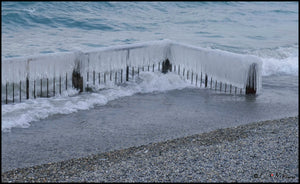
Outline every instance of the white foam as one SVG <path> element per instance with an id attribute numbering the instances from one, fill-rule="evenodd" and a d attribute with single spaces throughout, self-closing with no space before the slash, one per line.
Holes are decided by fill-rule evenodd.
<path id="1" fill-rule="evenodd" d="M 2 105 L 2 132 L 10 131 L 14 127 L 18 127 L 25 128 L 29 127 L 31 122 L 43 119 L 55 114 L 67 114 L 75 112 L 79 110 L 87 110 L 94 107 L 96 105 L 104 105 L 108 102 L 124 96 L 130 96 L 136 93 L 144 93 L 159 92 L 177 89 L 182 89 L 188 87 L 194 87 L 187 82 L 175 73 L 171 73 L 163 74 L 159 72 L 141 72 L 139 76 L 134 79 L 137 81 L 130 81 L 120 86 L 116 86 L 112 85 L 106 89 L 91 93 L 83 93 L 79 95 L 72 96 L 78 92 L 75 90 L 70 90 L 59 96 L 48 98 L 39 98 L 32 100 L 31 99 L 20 103 L 12 104 Z"/>
<path id="2" fill-rule="evenodd" d="M 25 80 L 27 76 L 30 81 L 41 78 L 50 78 L 64 76 L 66 73 L 71 74 L 76 65 L 80 65 L 80 71 L 83 77 L 85 87 L 87 84 L 87 73 L 98 72 L 118 71 L 122 68 L 125 75 L 125 66 L 147 66 L 161 62 L 168 58 L 172 64 L 179 65 L 187 70 L 200 74 L 202 72 L 215 80 L 236 86 L 240 88 L 245 88 L 251 68 L 254 64 L 257 70 L 256 84 L 257 93 L 259 93 L 261 86 L 261 61 L 258 57 L 236 54 L 218 50 L 210 49 L 206 49 L 178 43 L 167 40 L 127 45 L 96 49 L 92 51 L 57 54 L 48 54 L 23 58 L 16 58 L 8 59 L 2 62 L 2 86 L 7 82 L 13 82 L 17 83 L 21 80 Z M 29 122 L 45 118 L 53 114 L 64 114 L 88 109 L 93 107 L 97 104 L 103 105 L 109 101 L 120 97 L 132 95 L 136 93 L 147 93 L 157 91 L 163 91 L 183 88 L 190 85 L 177 75 L 172 73 L 165 75 L 160 73 L 142 72 L 139 78 L 136 82 L 129 82 L 124 86 L 115 86 L 112 81 L 107 81 L 107 85 L 103 87 L 99 86 L 91 86 L 96 89 L 107 88 L 99 93 L 85 93 L 70 97 L 68 95 L 77 93 L 76 90 L 63 91 L 63 95 L 53 98 L 31 100 L 27 100 L 21 103 L 2 105 L 2 130 L 8 130 L 13 127 L 27 127 Z M 72 85 L 68 82 L 69 87 Z"/>
<path id="3" fill-rule="evenodd" d="M 293 75 L 297 76 L 298 74 L 299 69 L 297 68 L 299 67 L 298 62 L 298 57 L 289 57 L 284 59 L 268 58 L 263 58 L 262 61 L 263 61 L 262 68 L 263 66 L 262 74 L 263 76 L 276 75 L 280 75 L 284 74 L 289 75 Z"/>
<path id="4" fill-rule="evenodd" d="M 255 55 L 261 58 L 262 62 L 262 75 L 264 76 L 277 75 L 293 75 L 298 76 L 299 60 L 299 55 L 298 44 L 294 44 L 284 47 L 268 48 L 256 50 L 249 52 L 250 54 Z"/>

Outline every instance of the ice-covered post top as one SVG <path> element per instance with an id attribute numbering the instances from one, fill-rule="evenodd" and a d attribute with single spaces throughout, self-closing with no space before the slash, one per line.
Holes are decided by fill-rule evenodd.
<path id="1" fill-rule="evenodd" d="M 91 51 L 48 54 L 18 58 L 3 59 L 1 68 L 2 72 L 2 85 L 9 83 L 16 83 L 20 81 L 25 81 L 27 77 L 31 81 L 43 78 L 51 78 L 63 76 L 67 73 L 71 73 L 76 71 L 74 75 L 83 80 L 82 83 L 86 83 L 86 73 L 95 71 L 97 73 L 101 72 L 116 71 L 122 69 L 125 71 L 126 66 L 136 67 L 147 66 L 164 62 L 168 61 L 168 65 L 176 65 L 186 69 L 194 73 L 204 73 L 216 80 L 223 83 L 231 84 L 236 87 L 245 89 L 250 93 L 258 93 L 261 88 L 261 60 L 255 56 L 237 54 L 213 49 L 208 49 L 182 44 L 168 40 L 162 40 L 142 43 L 116 46 L 97 49 Z M 74 86 L 85 86 L 85 84 L 73 85 Z"/>

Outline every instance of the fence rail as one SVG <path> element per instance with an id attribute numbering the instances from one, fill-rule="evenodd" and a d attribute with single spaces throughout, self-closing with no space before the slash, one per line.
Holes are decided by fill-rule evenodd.
<path id="1" fill-rule="evenodd" d="M 247 57 L 241 55 L 189 46 L 168 41 L 148 43 L 106 48 L 97 51 L 37 56 L 32 57 L 2 60 L 2 90 L 2 103 L 8 104 L 32 98 L 51 97 L 62 94 L 62 92 L 72 88 L 78 89 L 79 92 L 90 91 L 97 86 L 104 86 L 109 82 L 118 85 L 130 80 L 134 80 L 136 75 L 139 75 L 141 71 L 147 71 L 152 72 L 159 71 L 163 73 L 171 72 L 176 73 L 197 86 L 211 89 L 215 91 L 221 91 L 230 94 L 256 94 L 261 89 L 261 61 L 254 57 Z"/>

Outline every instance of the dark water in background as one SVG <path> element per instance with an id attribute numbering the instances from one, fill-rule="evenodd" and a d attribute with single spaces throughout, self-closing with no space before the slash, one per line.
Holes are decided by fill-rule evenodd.
<path id="1" fill-rule="evenodd" d="M 263 63 L 262 93 L 257 96 L 231 95 L 182 85 L 180 80 L 175 80 L 174 88 L 165 88 L 165 83 L 155 86 L 157 90 L 148 90 L 154 86 L 145 86 L 149 93 L 122 95 L 129 90 L 112 91 L 114 96 L 125 96 L 121 98 L 109 98 L 95 103 L 95 98 L 106 91 L 90 94 L 85 94 L 64 99 L 61 103 L 54 99 L 42 99 L 32 102 L 24 102 L 14 105 L 2 105 L 2 171 L 22 167 L 77 157 L 85 156 L 89 154 L 160 141 L 257 121 L 298 115 L 298 6 L 298 2 L 151 2 L 2 2 L 2 41 L 1 58 L 6 58 L 39 54 L 80 50 L 86 50 L 99 47 L 155 40 L 168 39 L 197 46 L 213 48 L 239 53 L 251 54 L 260 57 Z M 155 76 L 151 76 L 150 81 L 157 83 Z M 76 111 L 68 107 L 78 105 Z M 4 126 L 9 128 L 10 132 L 3 131 Z M 67 115 L 60 115 L 62 111 Z"/>
<path id="2" fill-rule="evenodd" d="M 78 50 L 86 50 L 91 48 L 157 40 L 168 39 L 197 46 L 214 48 L 241 53 L 255 53 L 264 56 L 275 56 L 281 48 L 286 49 L 298 49 L 298 2 L 2 2 L 2 57 L 11 57 Z"/>

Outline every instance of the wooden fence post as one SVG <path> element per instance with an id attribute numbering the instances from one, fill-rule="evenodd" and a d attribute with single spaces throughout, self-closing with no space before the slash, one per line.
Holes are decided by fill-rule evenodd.
<path id="1" fill-rule="evenodd" d="M 42 77 L 40 80 L 40 85 L 41 83 L 40 87 L 41 85 L 40 90 L 40 97 L 42 97 Z"/>
<path id="2" fill-rule="evenodd" d="M 187 81 L 189 78 L 189 70 L 187 70 Z"/>
<path id="3" fill-rule="evenodd" d="M 121 83 L 122 83 L 123 71 L 123 69 L 121 69 Z"/>
<path id="4" fill-rule="evenodd" d="M 55 96 L 55 76 L 53 79 L 53 96 Z"/>
<path id="5" fill-rule="evenodd" d="M 127 66 L 126 69 L 126 81 L 130 80 L 129 79 L 129 66 Z M 149 67 L 148 68 L 149 70 Z"/>
<path id="6" fill-rule="evenodd" d="M 34 80 L 34 91 L 33 89 L 34 100 L 36 97 L 36 80 Z"/>
<path id="7" fill-rule="evenodd" d="M 217 89 L 217 79 L 215 82 L 215 92 Z"/>
<path id="8" fill-rule="evenodd" d="M 95 85 L 95 71 L 93 71 L 93 85 Z"/>
<path id="9" fill-rule="evenodd" d="M 73 70 L 72 75 L 72 83 L 74 87 L 74 88 L 79 89 L 79 92 L 83 92 L 83 78 L 80 74 L 80 71 L 79 66 L 78 68 Z M 87 72 L 87 89 L 89 89 L 89 84 L 88 86 L 89 78 L 89 72 Z M 67 88 L 67 85 L 66 86 Z"/>
<path id="10" fill-rule="evenodd" d="M 100 75 L 100 71 L 98 74 L 99 85 L 100 87 L 100 78 L 101 80 Z"/>
<path id="11" fill-rule="evenodd" d="M 59 92 L 61 95 L 61 75 L 59 78 Z"/>
<path id="12" fill-rule="evenodd" d="M 132 67 L 132 79 L 134 79 L 134 67 Z"/>
<path id="13" fill-rule="evenodd" d="M 205 76 L 205 88 L 207 88 L 208 77 L 206 73 Z"/>
<path id="14" fill-rule="evenodd" d="M 89 87 L 89 72 L 87 72 L 87 90 Z M 72 82 L 72 83 L 75 87 L 74 83 L 75 81 L 73 83 L 73 79 Z M 72 75 L 72 79 L 74 78 Z M 77 80 L 76 77 L 75 80 Z"/>
<path id="15" fill-rule="evenodd" d="M 29 99 L 29 80 L 27 76 L 26 81 L 26 99 Z"/>
<path id="16" fill-rule="evenodd" d="M 6 105 L 8 103 L 8 99 L 7 94 L 8 96 L 7 92 L 8 90 L 7 89 L 8 85 L 6 81 Z"/>
<path id="17" fill-rule="evenodd" d="M 20 98 L 20 103 L 21 101 L 21 80 L 20 83 L 20 96 L 19 94 Z"/>
<path id="18" fill-rule="evenodd" d="M 164 73 L 164 74 L 168 72 L 169 71 L 173 72 L 172 71 L 172 66 L 169 60 L 167 58 L 166 60 L 162 62 L 162 73 Z"/>
<path id="19" fill-rule="evenodd" d="M 202 85 L 202 73 L 201 71 L 200 83 L 200 88 Z"/>
<path id="20" fill-rule="evenodd" d="M 47 99 L 49 97 L 48 92 L 49 84 L 48 77 L 47 79 Z"/>
<path id="21" fill-rule="evenodd" d="M 13 86 L 12 85 L 13 88 L 13 104 L 14 102 L 14 83 L 12 84 Z"/>
<path id="22" fill-rule="evenodd" d="M 247 82 L 246 89 L 245 93 L 248 94 L 256 94 L 256 85 L 255 87 L 256 83 L 256 66 L 257 65 L 253 64 L 250 66 L 250 70 L 249 70 Z"/>
<path id="23" fill-rule="evenodd" d="M 66 87 L 65 85 L 67 91 L 67 72 L 66 74 L 66 83 L 65 81 L 66 85 Z"/>

